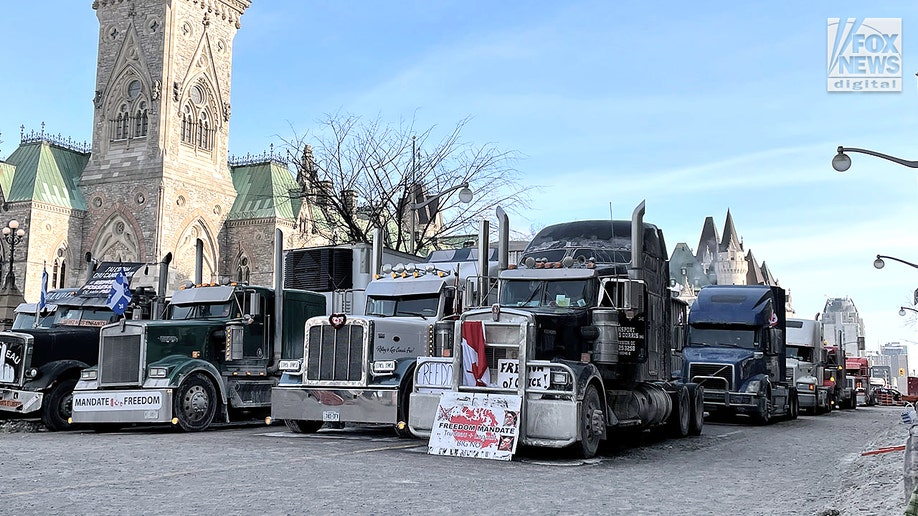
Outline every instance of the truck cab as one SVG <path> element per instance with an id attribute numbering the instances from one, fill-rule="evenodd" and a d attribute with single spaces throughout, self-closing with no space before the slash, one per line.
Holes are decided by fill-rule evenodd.
<path id="1" fill-rule="evenodd" d="M 821 323 L 817 320 L 788 318 L 786 324 L 787 328 L 786 343 L 787 383 L 796 387 L 799 404 L 802 411 L 818 414 L 828 412 L 831 408 L 828 389 L 824 384 L 826 352 L 822 336 Z"/>
<path id="2" fill-rule="evenodd" d="M 282 362 L 283 375 L 272 393 L 272 420 L 281 420 L 294 432 L 315 432 L 325 423 L 343 423 L 392 425 L 398 435 L 407 436 L 408 395 L 411 391 L 414 368 L 418 358 L 432 354 L 435 326 L 438 321 L 455 320 L 462 311 L 487 300 L 488 276 L 496 274 L 495 250 L 465 248 L 454 250 L 433 251 L 425 262 L 384 264 L 365 290 L 366 306 L 361 317 L 337 312 L 328 317 L 313 317 L 306 322 L 305 338 Z"/>
<path id="3" fill-rule="evenodd" d="M 0 411 L 6 415 L 22 417 L 38 415 L 49 430 L 56 431 L 70 428 L 72 392 L 82 369 L 96 364 L 99 354 L 99 336 L 101 327 L 122 318 L 105 303 L 115 277 L 123 270 L 128 279 L 132 293 L 132 300 L 125 313 L 129 317 L 149 317 L 154 313 L 157 300 L 156 291 L 145 285 L 158 274 L 147 275 L 140 270 L 149 268 L 141 263 L 103 262 L 97 266 L 81 289 L 67 289 L 49 292 L 47 300 L 52 319 L 36 326 L 34 317 L 29 317 L 33 326 L 23 322 L 13 330 L 0 332 L 0 353 L 4 374 L 0 375 Z M 160 271 L 166 271 L 171 255 L 158 266 Z"/>
<path id="4" fill-rule="evenodd" d="M 701 384 L 705 390 L 705 409 L 712 413 L 752 415 L 760 424 L 769 424 L 775 416 L 798 417 L 797 387 L 788 384 L 785 342 L 785 292 L 779 287 L 760 285 L 712 285 L 701 289 L 689 313 L 687 343 L 683 351 L 684 365 L 683 377 Z"/>
<path id="5" fill-rule="evenodd" d="M 290 289 L 278 296 L 272 288 L 231 283 L 225 285 L 205 284 L 187 284 L 173 293 L 167 320 L 149 321 L 124 320 L 101 328 L 98 366 L 84 369 L 73 393 L 73 423 L 121 425 L 139 423 L 171 423 L 186 431 L 203 431 L 215 421 L 224 422 L 241 419 L 245 416 L 264 417 L 270 407 L 270 392 L 279 377 L 278 364 L 281 342 L 302 340 L 304 318 L 325 311 L 325 299 L 321 294 Z M 276 334 L 276 321 L 282 319 L 280 332 Z"/>

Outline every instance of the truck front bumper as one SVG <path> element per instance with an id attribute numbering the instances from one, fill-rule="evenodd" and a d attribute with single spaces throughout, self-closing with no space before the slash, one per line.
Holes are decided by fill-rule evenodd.
<path id="1" fill-rule="evenodd" d="M 0 412 L 18 414 L 27 414 L 35 412 L 41 408 L 43 399 L 43 392 L 29 391 L 6 388 L 0 388 Z"/>
<path id="2" fill-rule="evenodd" d="M 274 387 L 271 393 L 271 411 L 272 419 L 279 420 L 285 419 L 310 421 L 343 422 L 374 424 L 397 424 L 399 398 L 397 389 L 366 388 L 346 389 L 322 389 L 298 387 Z"/>
<path id="3" fill-rule="evenodd" d="M 817 406 L 817 397 L 815 392 L 809 391 L 804 392 L 802 391 L 798 391 L 798 399 L 799 407 L 803 409 L 815 409 Z M 821 406 L 825 406 L 824 401 Z"/>
<path id="4" fill-rule="evenodd" d="M 580 439 L 579 430 L 580 402 L 561 399 L 543 399 L 536 395 L 528 398 L 522 412 L 524 417 L 520 429 L 520 443 L 532 446 L 560 448 L 575 443 Z M 413 435 L 424 438 L 429 438 L 440 401 L 440 392 L 413 392 L 410 396 L 408 426 Z"/>
<path id="5" fill-rule="evenodd" d="M 746 393 L 711 390 L 704 390 L 704 402 L 706 410 L 722 408 L 751 409 L 757 409 L 760 405 L 759 396 L 754 393 Z"/>
<path id="6" fill-rule="evenodd" d="M 76 424 L 89 423 L 164 423 L 172 422 L 173 393 L 172 389 L 143 389 L 139 390 L 75 390 L 73 394 L 72 422 Z"/>

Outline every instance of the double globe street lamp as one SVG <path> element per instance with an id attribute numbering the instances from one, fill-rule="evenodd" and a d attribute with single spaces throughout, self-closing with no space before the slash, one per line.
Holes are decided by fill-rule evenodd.
<path id="1" fill-rule="evenodd" d="M 15 219 L 10 221 L 6 227 L 2 228 L 3 237 L 9 246 L 9 268 L 5 284 L 7 291 L 15 289 L 15 277 L 13 268 L 14 262 L 14 256 L 15 246 L 21 242 L 25 234 L 25 230 L 19 226 L 19 222 Z"/>

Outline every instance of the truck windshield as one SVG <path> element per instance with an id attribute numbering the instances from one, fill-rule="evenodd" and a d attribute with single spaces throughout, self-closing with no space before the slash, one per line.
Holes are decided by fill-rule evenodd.
<path id="1" fill-rule="evenodd" d="M 223 303 L 215 303 L 188 305 L 171 305 L 171 310 L 170 319 L 175 320 L 221 318 L 231 317 L 232 303 L 228 301 Z"/>
<path id="2" fill-rule="evenodd" d="M 102 326 L 117 321 L 120 317 L 115 314 L 109 308 L 94 308 L 62 307 L 59 310 L 55 320 L 56 324 L 67 326 Z"/>
<path id="3" fill-rule="evenodd" d="M 594 281 L 579 279 L 581 280 L 557 280 L 553 281 L 535 280 L 507 280 L 503 282 L 500 295 L 500 305 L 511 307 L 587 307 L 596 305 L 596 289 Z"/>
<path id="4" fill-rule="evenodd" d="M 422 295 L 417 295 L 397 297 L 378 297 L 372 296 L 367 299 L 366 315 L 386 317 L 397 316 L 436 316 L 438 313 L 440 294 L 424 294 Z"/>
<path id="5" fill-rule="evenodd" d="M 812 356 L 813 352 L 812 348 L 805 347 L 787 346 L 786 349 L 786 357 L 808 362 L 812 362 Z"/>
<path id="6" fill-rule="evenodd" d="M 689 327 L 689 346 L 731 347 L 745 349 L 756 349 L 760 347 L 756 339 L 756 334 L 755 330 L 726 329 L 718 329 Z"/>

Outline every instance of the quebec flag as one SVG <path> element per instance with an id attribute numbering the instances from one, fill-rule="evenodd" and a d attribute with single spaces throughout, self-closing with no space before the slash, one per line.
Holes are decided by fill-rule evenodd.
<path id="1" fill-rule="evenodd" d="M 129 282 L 126 274 L 122 266 L 113 283 L 109 292 L 106 304 L 115 314 L 122 315 L 127 308 L 131 300 L 131 295 L 129 287 Z"/>

